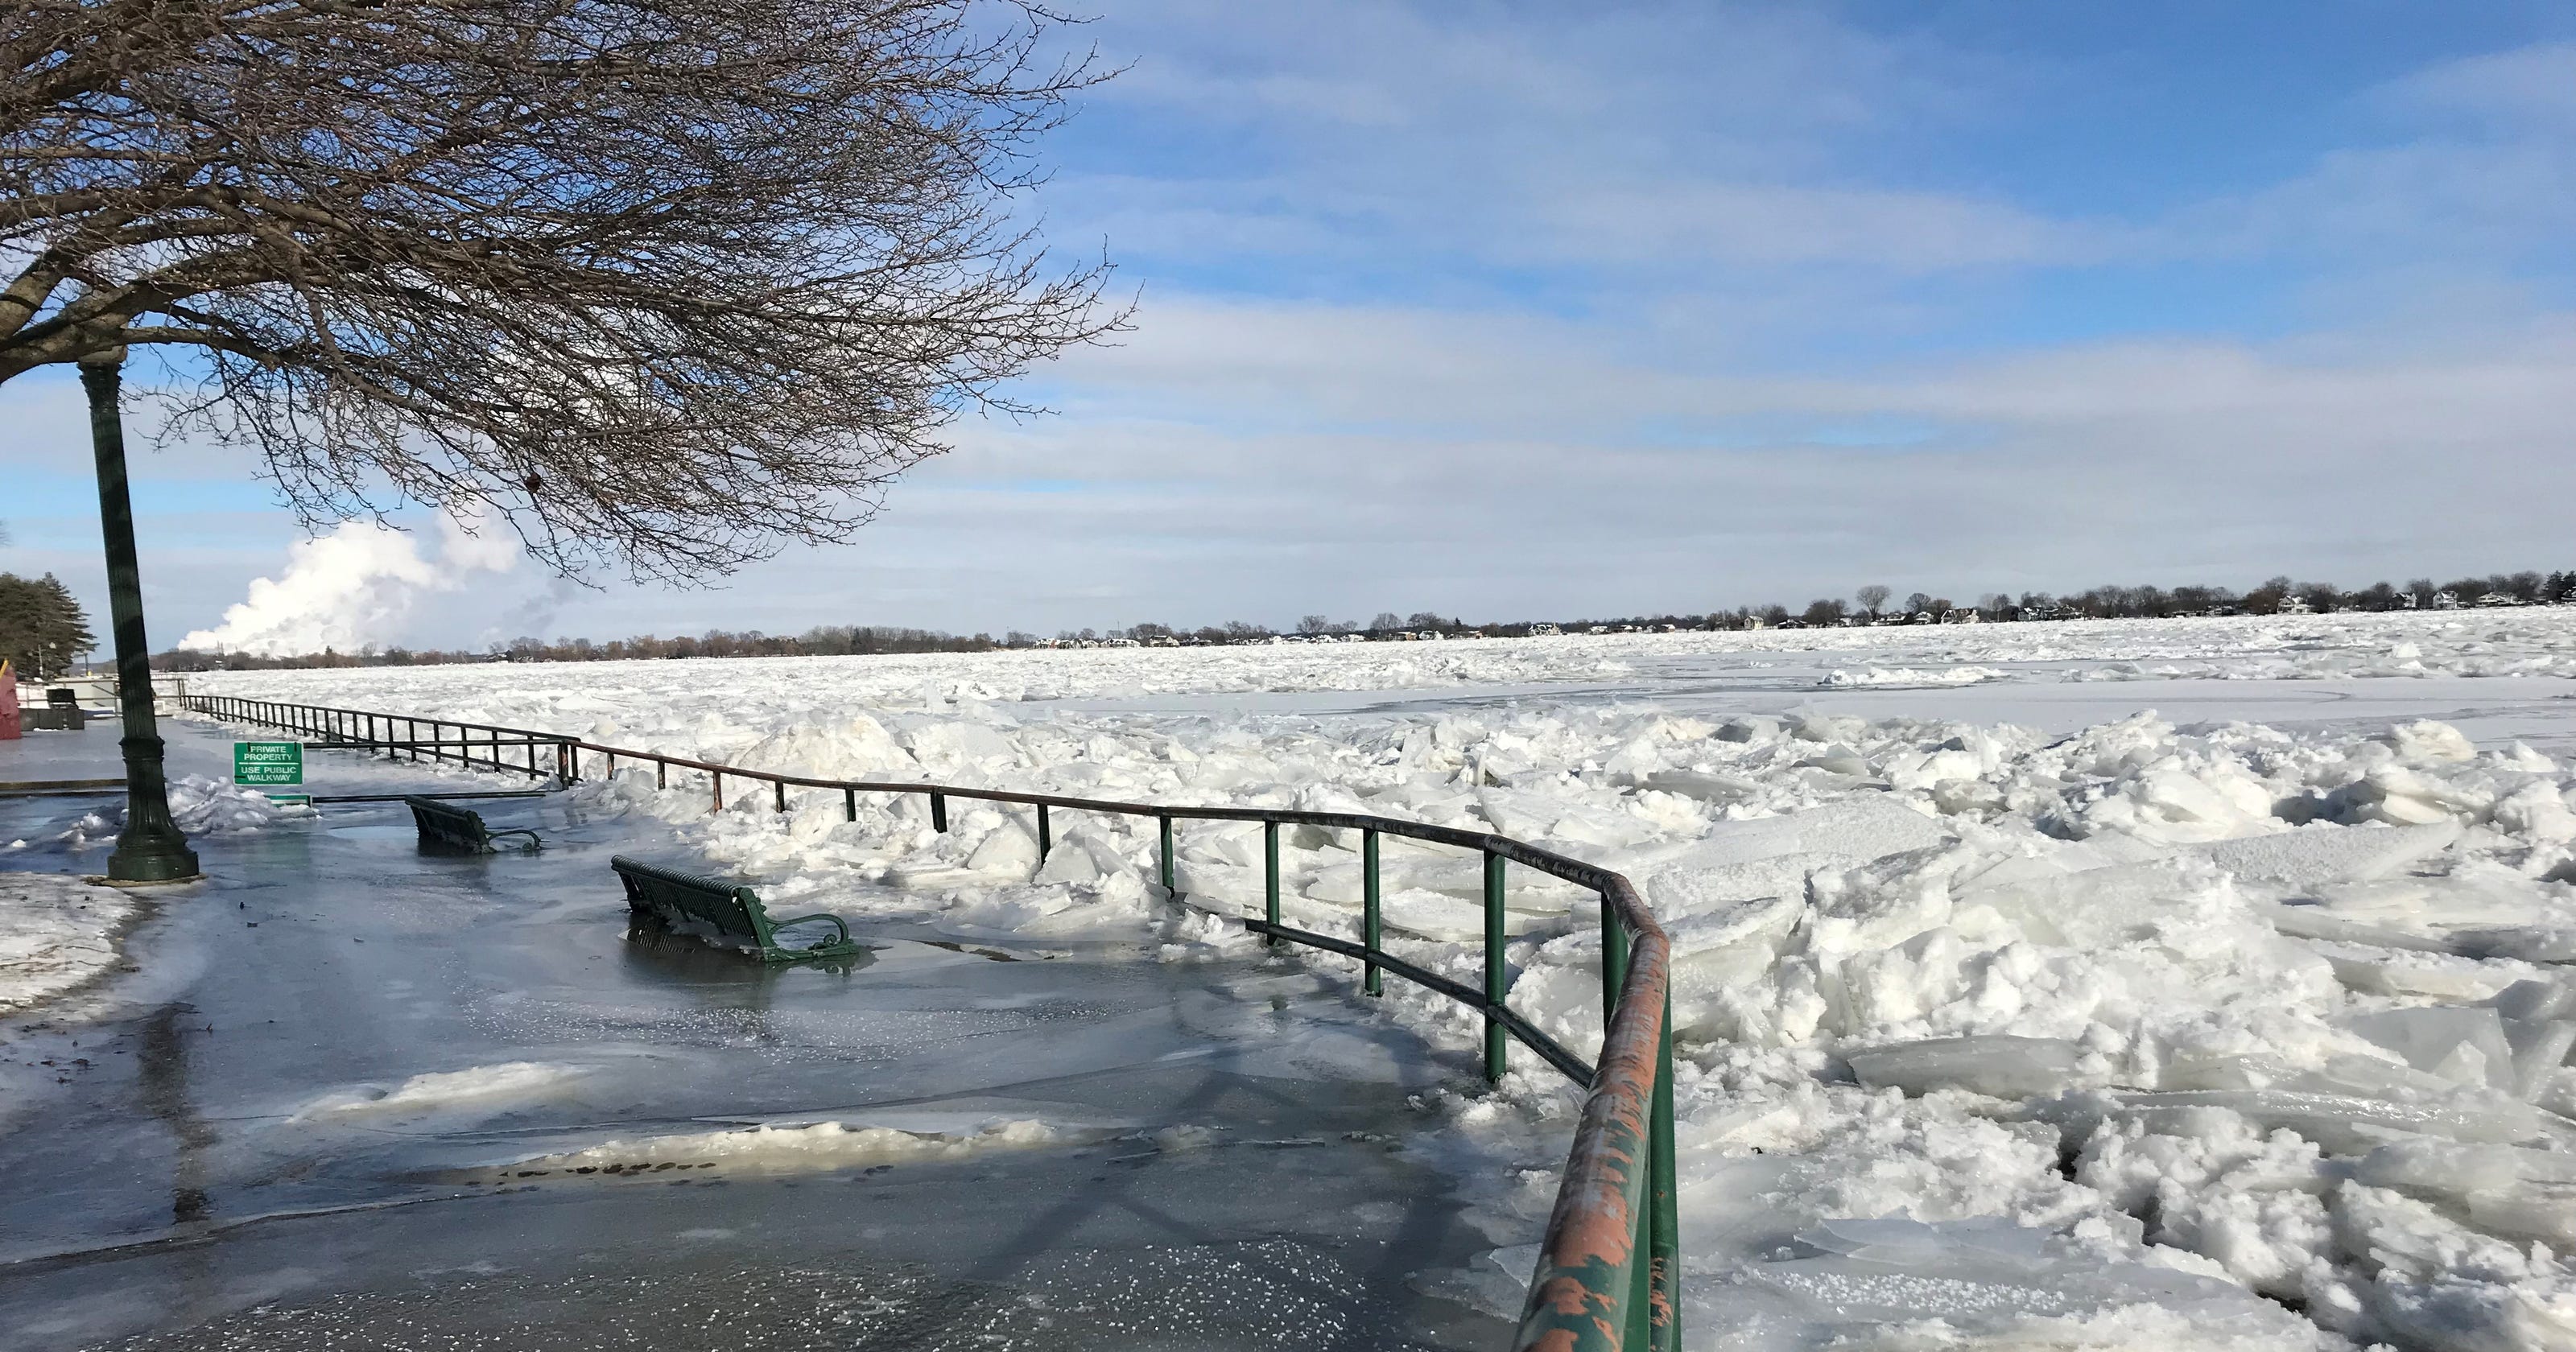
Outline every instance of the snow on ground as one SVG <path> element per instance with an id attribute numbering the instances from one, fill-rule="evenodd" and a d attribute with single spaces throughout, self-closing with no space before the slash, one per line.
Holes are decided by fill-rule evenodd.
<path id="1" fill-rule="evenodd" d="M 136 903 L 123 892 L 66 875 L 0 872 L 0 1018 L 21 1013 L 91 980 L 117 964 L 115 935 L 135 913 Z"/>
<path id="2" fill-rule="evenodd" d="M 2576 767 L 2523 744 L 2479 745 L 2440 719 L 2296 730 L 2237 722 L 2169 723 L 2148 709 L 2065 736 L 1923 716 L 1866 719 L 1816 708 L 1704 717 L 1602 696 L 1603 685 L 1729 670 L 1792 686 L 1869 685 L 2435 675 L 2576 676 L 2576 612 L 2516 612 L 1332 647 L 237 674 L 213 688 L 532 725 L 734 764 L 822 775 L 1041 787 L 1098 798 L 1344 809 L 1506 833 L 1629 872 L 1674 935 L 1685 1299 L 1692 1347 L 2331 1347 L 2379 1342 L 2445 1352 L 2575 1346 L 2576 1106 Z M 1037 944 L 1125 939 L 1168 961 L 1253 942 L 1211 916 L 1179 921 L 1151 887 L 1152 823 L 1060 813 L 1043 867 L 1026 813 L 952 802 L 950 832 L 935 833 L 919 800 L 873 799 L 845 823 L 838 795 L 804 794 L 781 816 L 760 793 L 708 814 L 703 783 L 633 769 L 580 790 L 600 807 L 666 819 L 676 853 L 761 879 L 770 897 Z M 1527 1056 L 1499 1093 L 1450 1099 L 1454 1136 L 1426 1148 L 1470 1173 L 1500 1249 L 1449 1288 L 1514 1309 L 1578 1096 Z M 1514 870 L 1514 1006 L 1578 1049 L 1597 1042 L 1599 947 L 1591 898 Z M 1472 982 L 1480 873 L 1472 856 L 1390 840 L 1384 873 L 1392 947 Z M 1341 717 L 1051 706 L 1031 700 L 1549 681 L 1573 690 Z M 1291 923 L 1349 933 L 1361 898 L 1356 838 L 1302 828 L 1282 833 Z M 1262 894 L 1258 826 L 1184 825 L 1179 887 L 1203 911 L 1246 913 Z M 1391 1015 L 1457 1048 L 1473 1045 L 1473 1019 L 1441 998 L 1390 981 Z"/>
<path id="3" fill-rule="evenodd" d="M 247 789 L 202 775 L 184 775 L 168 782 L 167 797 L 173 821 L 189 837 L 254 832 L 282 819 L 311 818 L 315 811 L 307 804 L 274 802 L 261 790 Z M 124 828 L 126 809 L 122 800 L 103 804 L 99 809 L 83 815 L 55 838 L 73 849 L 114 842 Z M 28 842 L 11 842 L 7 848 L 23 848 Z"/>

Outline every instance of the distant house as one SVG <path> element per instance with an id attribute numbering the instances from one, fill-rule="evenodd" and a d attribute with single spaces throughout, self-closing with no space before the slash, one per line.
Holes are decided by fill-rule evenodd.
<path id="1" fill-rule="evenodd" d="M 1561 633 L 1559 626 L 1553 623 L 1542 623 L 1533 623 L 1528 630 L 1530 636 L 1555 636 Z"/>
<path id="2" fill-rule="evenodd" d="M 2457 595 L 2448 589 L 2434 593 L 2432 608 L 2439 610 L 2455 610 L 2461 608 Z"/>
<path id="3" fill-rule="evenodd" d="M 1914 612 L 1909 618 L 1908 622 L 1915 625 L 1931 625 L 1938 622 L 1934 613 L 1928 610 Z"/>
<path id="4" fill-rule="evenodd" d="M 2486 608 L 2519 607 L 2526 603 L 2506 593 L 2491 591 L 2482 595 L 2473 603 L 2475 607 Z"/>
<path id="5" fill-rule="evenodd" d="M 1977 624 L 1983 622 L 1983 616 L 1974 608 L 1953 608 L 1944 612 L 1939 621 L 1944 624 Z"/>
<path id="6" fill-rule="evenodd" d="M 1776 627 L 1782 630 L 1799 629 L 1806 627 L 1803 621 L 1795 618 L 1789 618 L 1781 621 Z"/>

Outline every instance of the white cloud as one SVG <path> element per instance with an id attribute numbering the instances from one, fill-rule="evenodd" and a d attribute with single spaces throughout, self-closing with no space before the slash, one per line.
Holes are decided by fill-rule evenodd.
<path id="1" fill-rule="evenodd" d="M 477 573 L 506 572 L 515 566 L 520 552 L 484 522 L 468 528 L 445 516 L 439 518 L 442 547 L 435 558 L 423 558 L 409 534 L 369 522 L 348 521 L 328 535 L 291 544 L 287 568 L 276 578 L 254 578 L 244 601 L 229 607 L 217 627 L 187 633 L 177 648 L 267 656 L 294 656 L 330 650 L 354 652 L 404 639 L 418 603 L 428 594 L 456 590 Z"/>

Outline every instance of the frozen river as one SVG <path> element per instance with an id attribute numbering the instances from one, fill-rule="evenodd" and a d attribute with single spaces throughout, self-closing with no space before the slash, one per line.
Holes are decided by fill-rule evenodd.
<path id="1" fill-rule="evenodd" d="M 670 843 L 557 798 L 484 803 L 488 818 L 545 832 L 542 855 L 422 856 L 399 804 L 327 805 L 319 818 L 196 840 L 212 882 L 163 897 L 126 942 L 136 965 L 95 1019 L 10 1038 L 0 1131 L 0 1324 L 10 1349 L 330 1347 L 1494 1347 L 1503 1325 L 1407 1286 L 1410 1273 L 1461 1262 L 1485 1243 L 1462 1225 L 1446 1176 L 1409 1157 L 1407 1145 L 1435 1126 L 1407 1097 L 1473 1070 L 1360 1006 L 1342 979 L 1253 957 L 1157 964 L 1079 944 L 961 946 L 932 923 L 863 925 L 877 949 L 853 967 L 762 969 L 685 940 L 631 934 L 607 855 L 617 849 L 680 861 Z M 316 751 L 315 792 L 385 792 L 430 778 Z M 63 799 L 0 800 L 0 839 L 56 836 L 82 808 Z M 229 745 L 186 726 L 173 731 L 176 770 L 206 772 Z M 95 867 L 95 849 L 16 851 L 13 867 Z M 62 737 L 0 764 L 80 767 Z"/>
<path id="2" fill-rule="evenodd" d="M 2576 728 L 2576 610 L 1385 644 L 215 674 L 214 690 L 540 728 L 730 765 L 828 777 L 991 785 L 1107 799 L 1369 813 L 1505 834 L 1627 872 L 1672 933 L 1685 1347 L 1750 1352 L 1835 1348 L 2530 1352 L 2576 1344 Z M 476 1345 L 470 1322 L 599 1310 L 613 1270 L 660 1263 L 658 1289 L 781 1315 L 777 1337 L 935 1345 L 989 1328 L 1005 1344 L 1254 1347 L 1291 1339 L 1494 1346 L 1519 1302 L 1580 1095 L 1532 1062 L 1487 1092 L 1473 1075 L 1474 1019 L 1417 988 L 1354 1001 L 1341 958 L 1272 959 L 1225 918 L 1261 904 L 1259 828 L 1194 822 L 1179 833 L 1180 907 L 1155 889 L 1153 823 L 1061 812 L 1043 863 L 1026 813 L 957 801 L 941 833 L 916 798 L 746 795 L 598 767 L 567 793 L 493 808 L 546 822 L 559 845 L 539 860 L 421 860 L 382 808 L 285 819 L 200 777 L 180 790 L 209 858 L 233 861 L 206 905 L 167 903 L 136 932 L 106 1020 L 9 1048 L 12 1169 L 0 1183 L 0 1298 L 59 1346 L 134 1334 L 266 1347 L 275 1326 L 343 1317 Z M 601 853 L 613 846 L 755 880 L 774 903 L 840 912 L 884 944 L 866 968 L 750 976 L 626 941 Z M 1506 922 L 1514 1009 L 1581 1055 L 1598 1044 L 1599 951 L 1589 897 L 1516 873 Z M 1475 979 L 1481 879 L 1474 859 L 1404 844 L 1385 857 L 1389 947 L 1423 967 Z M 1287 922 L 1347 935 L 1361 898 L 1355 839 L 1301 828 L 1280 841 Z M 0 868 L 61 868 L 93 857 L 108 827 L 57 801 L 10 803 Z M 328 1044 L 236 1051 L 225 1038 L 293 1006 Z M 160 1114 L 179 1047 L 193 1126 Z M 183 745 L 182 771 L 219 775 L 218 742 Z M 428 771 L 333 769 L 384 783 Z"/>

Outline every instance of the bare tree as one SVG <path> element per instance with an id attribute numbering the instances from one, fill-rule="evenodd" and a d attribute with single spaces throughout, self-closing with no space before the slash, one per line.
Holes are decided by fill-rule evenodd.
<path id="1" fill-rule="evenodd" d="M 1888 599 L 1891 593 L 1887 585 L 1871 584 L 1859 588 L 1854 595 L 1861 605 L 1873 618 L 1879 615 L 1884 604 Z"/>
<path id="2" fill-rule="evenodd" d="M 0 20 L 0 382 L 50 363 L 120 361 L 129 345 L 187 351 L 178 423 L 249 442 L 306 523 L 378 512 L 394 498 L 505 514 L 536 558 L 570 572 L 603 560 L 662 578 L 719 573 L 795 540 L 829 540 L 870 519 L 894 475 L 944 448 L 942 429 L 964 410 L 1024 411 L 999 385 L 1031 364 L 1120 324 L 1097 304 L 1106 264 L 1058 267 L 1016 213 L 1037 137 L 1059 121 L 1068 95 L 1103 77 L 1091 59 L 1049 60 L 1056 20 L 1034 0 L 201 0 L 17 0 Z"/>

